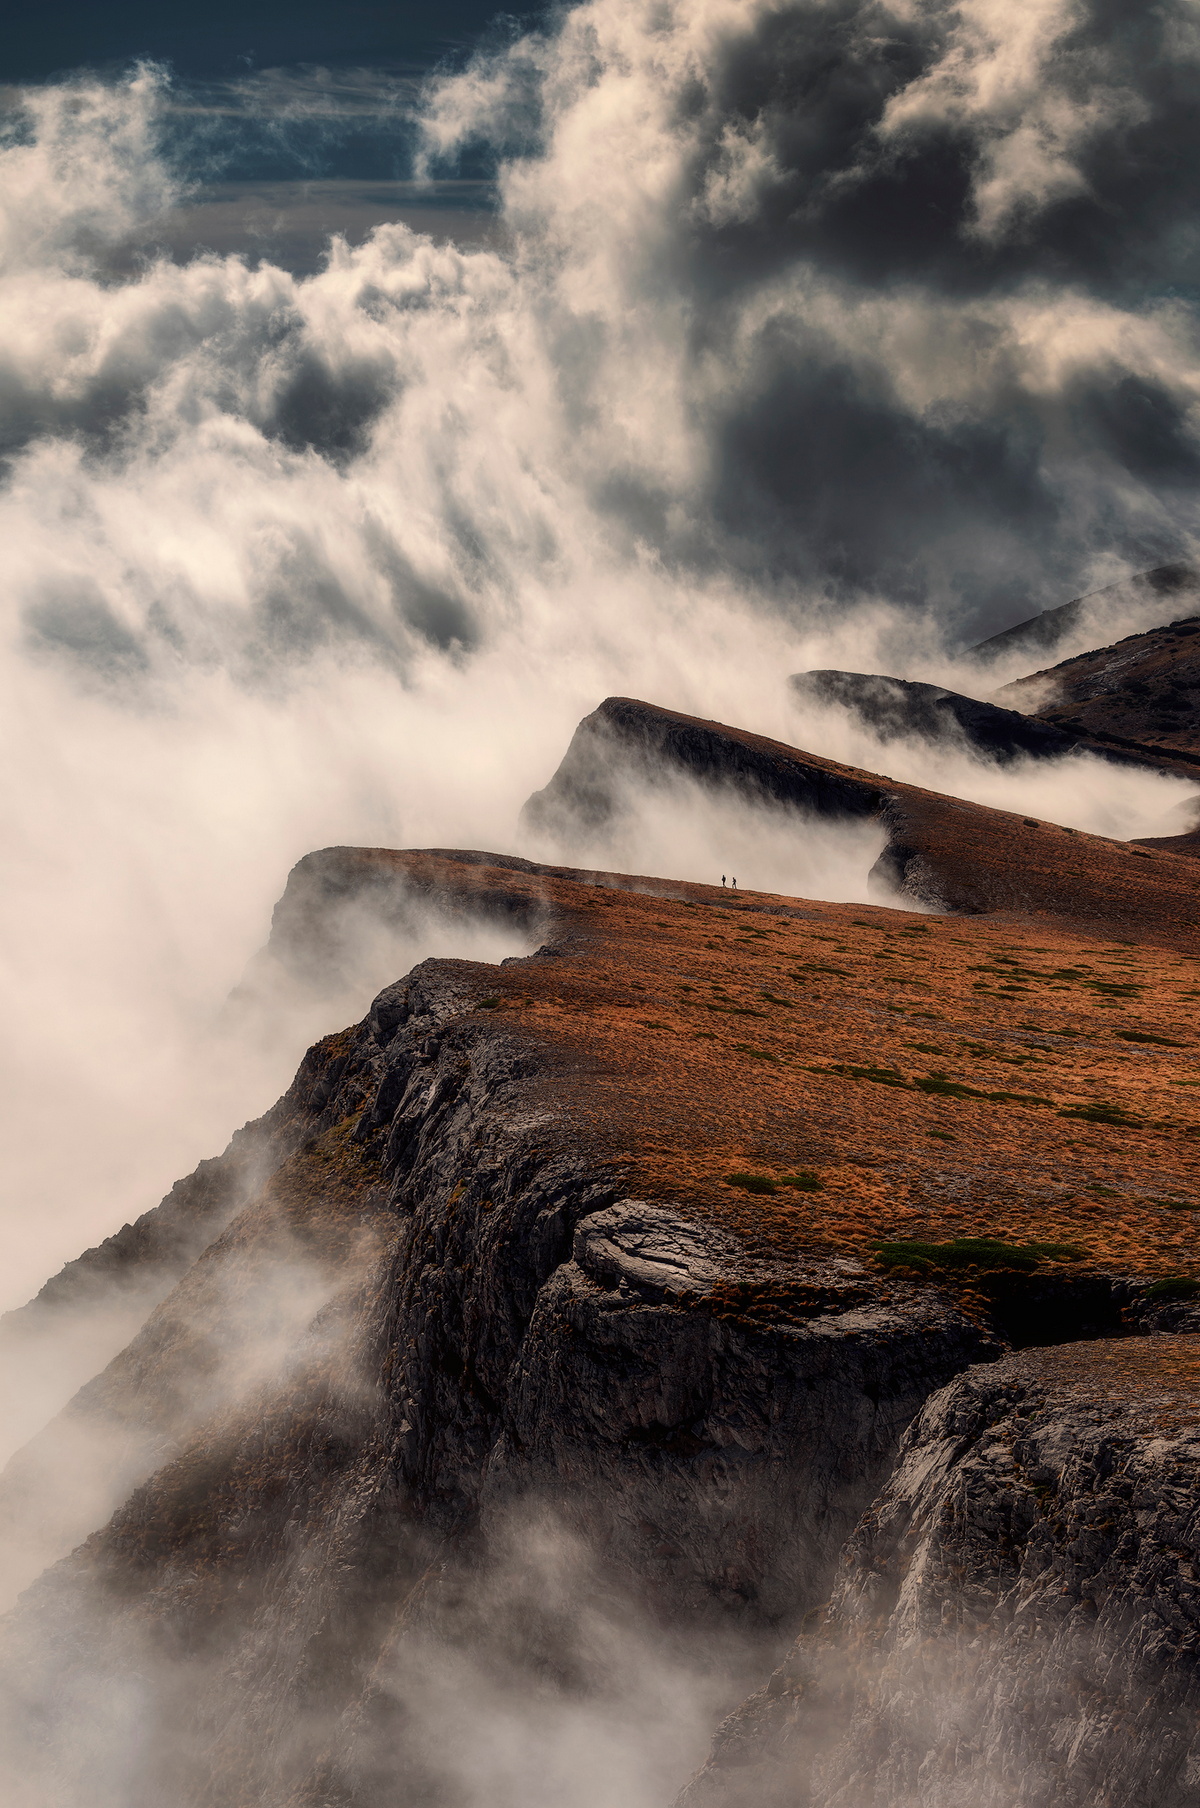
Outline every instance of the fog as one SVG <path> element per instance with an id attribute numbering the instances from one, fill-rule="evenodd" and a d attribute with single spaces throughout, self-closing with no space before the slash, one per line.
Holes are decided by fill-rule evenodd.
<path id="1" fill-rule="evenodd" d="M 0 748 L 5 768 L 0 956 L 7 1159 L 0 1223 L 0 1306 L 20 1304 L 64 1261 L 133 1218 L 284 1089 L 308 1040 L 363 1015 L 376 989 L 431 953 L 496 961 L 528 944 L 461 921 L 415 918 L 398 932 L 365 924 L 335 984 L 274 994 L 256 1013 L 233 1007 L 295 860 L 327 845 L 456 846 L 547 856 L 519 827 L 520 806 L 555 770 L 577 722 L 608 694 L 627 694 L 773 736 L 922 785 L 1118 838 L 1175 831 L 1196 787 L 1079 757 L 998 769 L 955 744 L 879 743 L 841 714 L 794 711 L 786 677 L 819 666 L 933 679 L 976 691 L 1020 674 L 1010 658 L 981 676 L 964 651 L 985 634 L 1198 548 L 1200 344 L 1195 310 L 1198 40 L 1195 9 L 1173 0 L 1129 27 L 1124 8 L 1051 0 L 1016 16 L 983 0 L 908 7 L 808 0 L 585 0 L 536 30 L 504 32 L 461 69 L 426 81 L 274 71 L 239 94 L 183 94 L 164 68 L 76 76 L 0 97 Z M 460 1657 L 429 1657 L 426 1684 L 460 1664 L 490 1744 L 462 1754 L 453 1784 L 467 1800 L 558 1802 L 563 1766 L 595 1767 L 610 1724 L 621 1729 L 611 1774 L 572 1802 L 649 1801 L 682 1752 L 714 1702 L 678 1655 L 645 1657 L 639 1630 L 610 1713 L 555 1704 L 538 1725 Z M 722 796 L 668 788 L 644 793 L 600 853 L 622 870 L 831 898 L 863 898 L 877 834 L 785 822 Z M 251 113 L 277 144 L 331 145 L 341 131 L 386 132 L 395 190 L 222 188 L 224 150 Z M 54 1360 L 7 1382 L 11 1438 L 18 1442 L 130 1333 L 117 1310 L 61 1331 Z M 1087 630 L 1105 639 L 1150 624 L 1156 605 L 1121 591 Z M 291 1339 L 317 1309 L 304 1280 Z"/>
<path id="2" fill-rule="evenodd" d="M 591 0 L 542 32 L 507 38 L 433 85 L 264 75 L 242 94 L 177 103 L 162 70 L 34 88 L 11 100 L 0 162 L 4 758 L 10 878 L 3 892 L 7 1092 L 16 1132 L 0 1246 L 14 1303 L 69 1254 L 136 1214 L 284 1083 L 297 1041 L 247 1068 L 204 1054 L 205 1032 L 263 936 L 294 859 L 324 843 L 516 846 L 519 805 L 554 769 L 576 720 L 620 691 L 794 739 L 783 679 L 813 664 L 933 676 L 976 636 L 1194 544 L 1194 321 L 1161 274 L 1185 267 L 1186 158 L 1143 212 L 1102 150 L 1157 110 L 1160 136 L 1187 129 L 1158 73 L 1194 67 L 1188 14 L 1123 61 L 1101 13 L 1091 19 L 1090 99 L 1065 85 L 1054 47 L 1084 25 L 1054 5 L 1003 41 L 985 7 L 890 18 L 901 58 L 885 69 L 856 9 L 717 5 L 658 16 L 631 0 Z M 456 182 L 462 150 L 491 161 L 502 241 L 472 250 L 383 224 L 356 247 L 336 238 L 312 275 L 216 251 L 129 263 L 128 247 L 206 196 L 196 177 L 220 176 L 220 134 L 252 114 L 283 139 L 386 119 L 417 148 L 408 181 Z M 886 771 L 1111 834 L 1154 832 L 1169 789 L 1085 767 L 1000 776 L 890 749 Z M 879 237 L 871 209 L 924 207 L 943 131 L 962 146 L 963 183 L 942 227 L 904 242 Z M 868 82 L 838 127 L 824 97 L 790 109 L 771 85 L 784 64 L 802 89 L 830 57 Z M 677 822 L 674 871 L 757 866 L 724 826 Z M 817 752 L 855 751 L 828 723 Z"/>

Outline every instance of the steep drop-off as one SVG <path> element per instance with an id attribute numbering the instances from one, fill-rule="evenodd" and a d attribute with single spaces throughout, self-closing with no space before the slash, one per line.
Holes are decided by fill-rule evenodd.
<path id="1" fill-rule="evenodd" d="M 4 1739 L 16 1801 L 47 1808 L 479 1801 L 448 1757 L 429 1682 L 467 1661 L 522 1699 L 605 1689 L 617 1625 L 719 1652 L 739 1640 L 737 1665 L 760 1662 L 827 1596 L 842 1544 L 887 1478 L 903 1429 L 937 1388 L 1003 1348 L 1164 1327 L 1194 1282 L 1199 1140 L 1190 1081 L 1197 931 L 1165 917 L 1150 861 L 1141 891 L 1150 927 L 1144 947 L 1113 945 L 1108 927 L 1004 916 L 942 917 L 559 871 L 474 855 L 352 850 L 316 859 L 319 886 L 414 889 L 504 912 L 535 912 L 545 946 L 499 967 L 435 960 L 379 995 L 363 1022 L 313 1048 L 289 1094 L 242 1142 L 259 1150 L 259 1185 L 114 1361 L 8 1470 L 0 1510 L 26 1548 L 48 1477 L 71 1480 L 38 1536 L 66 1554 L 24 1593 L 0 1639 Z M 557 1596 L 532 1556 L 575 1551 L 582 1580 Z M 303 960 L 304 912 L 277 924 L 277 958 Z M 503 1594 L 517 1550 L 523 1581 Z"/>
<path id="2" fill-rule="evenodd" d="M 1175 1808 L 1194 1802 L 1200 1779 L 1200 1340 L 1192 1336 L 1077 1345 L 1024 1353 L 958 1378 L 930 1402 L 911 1431 L 894 1476 L 850 1539 L 830 1605 L 763 1688 L 723 1723 L 707 1766 L 682 1794 L 679 1808 L 958 1808 L 1126 1808 L 1133 1803 Z"/>

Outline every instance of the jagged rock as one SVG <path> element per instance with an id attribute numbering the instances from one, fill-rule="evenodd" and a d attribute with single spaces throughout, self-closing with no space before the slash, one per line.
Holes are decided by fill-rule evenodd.
<path id="1" fill-rule="evenodd" d="M 880 1307 L 860 1279 L 813 1271 L 815 1313 L 844 1299 L 846 1312 L 778 1326 L 714 1312 L 721 1286 L 756 1271 L 732 1238 L 652 1202 L 622 1200 L 618 1175 L 586 1160 L 553 1098 L 546 1063 L 520 1034 L 477 1006 L 488 971 L 432 962 L 380 996 L 362 1026 L 327 1052 L 321 1115 L 354 1173 L 331 1247 L 321 1225 L 339 1194 L 334 1175 L 318 1184 L 306 1164 L 331 1154 L 320 1137 L 295 1157 L 307 1206 L 288 1218 L 288 1237 L 320 1241 L 327 1297 L 289 1340 L 282 1369 L 246 1397 L 243 1374 L 252 1335 L 196 1390 L 229 1291 L 242 1291 L 256 1326 L 255 1255 L 288 1253 L 271 1235 L 272 1191 L 245 1212 L 57 1427 L 69 1450 L 85 1421 L 102 1437 L 122 1425 L 143 1438 L 132 1468 L 166 1458 L 96 1534 L 28 1591 L 9 1622 L 0 1661 L 12 1744 L 31 1698 L 54 1700 L 50 1731 L 63 1801 L 97 1802 L 96 1752 L 113 1730 L 89 1717 L 97 1674 L 137 1674 L 141 1749 L 121 1803 L 199 1800 L 194 1753 L 217 1741 L 202 1799 L 286 1802 L 319 1771 L 332 1722 L 368 1684 L 390 1626 L 430 1567 L 463 1563 L 482 1506 L 485 1526 L 531 1495 L 603 1552 L 609 1589 L 635 1581 L 667 1615 L 738 1614 L 763 1627 L 803 1606 L 827 1574 L 842 1536 L 884 1473 L 900 1432 L 929 1390 L 995 1341 L 936 1292 Z M 355 1773 L 354 1750 L 329 1758 L 339 1776 Z M 195 1663 L 160 1663 L 168 1645 Z M 261 1741 L 283 1719 L 288 1740 Z"/>
<path id="2" fill-rule="evenodd" d="M 911 1430 L 894 1476 L 851 1538 L 828 1610 L 761 1690 L 721 1726 L 709 1763 L 683 1792 L 679 1808 L 950 1808 L 967 1801 L 981 1808 L 1185 1808 L 1200 1786 L 1200 1343 L 1194 1338 L 1157 1338 L 1029 1351 L 960 1377 L 929 1402 Z"/>
<path id="3" fill-rule="evenodd" d="M 39 1441 L 39 1457 L 80 1503 L 93 1483 L 120 1499 L 97 1504 L 89 1537 L 29 1587 L 0 1632 L 0 1723 L 14 1765 L 36 1808 L 259 1808 L 459 1802 L 437 1740 L 466 1662 L 483 1666 L 481 1688 L 540 1699 L 606 1689 L 635 1624 L 699 1651 L 739 1640 L 743 1662 L 784 1637 L 829 1590 L 840 1544 L 885 1481 L 906 1422 L 946 1380 L 1001 1346 L 1154 1322 L 1149 1280 L 1189 1272 L 1192 1125 L 1123 1108 L 1167 1089 L 1191 1057 L 1176 962 L 1197 940 L 1178 920 L 1138 951 L 1137 983 L 1096 971 L 1105 936 L 1043 921 L 1014 969 L 1013 925 L 729 893 L 711 887 L 604 881 L 542 869 L 533 874 L 551 952 L 502 965 L 430 961 L 379 994 L 359 1025 L 316 1046 L 273 1123 L 289 1126 L 271 1174 L 119 1357 Z M 528 869 L 441 854 L 389 855 L 404 883 L 526 894 Z M 1008 1240 L 986 1272 L 939 1266 L 938 1247 L 965 1232 Z M 1112 988 L 1138 991 L 1136 1043 L 1113 1040 Z M 896 1026 L 941 1038 L 945 1069 L 927 1074 Z M 1099 1198 L 1088 1192 L 1097 1168 L 1116 1184 Z M 1035 1067 L 1019 1093 L 1008 1060 Z M 1116 1100 L 1092 1121 L 1098 1084 Z"/>

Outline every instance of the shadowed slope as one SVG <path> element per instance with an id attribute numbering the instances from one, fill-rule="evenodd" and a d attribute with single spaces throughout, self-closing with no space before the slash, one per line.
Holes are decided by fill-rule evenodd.
<path id="1" fill-rule="evenodd" d="M 794 675 L 788 683 L 798 701 L 840 706 L 857 716 L 863 725 L 883 742 L 915 737 L 932 742 L 956 741 L 1001 765 L 1028 758 L 1057 758 L 1084 751 L 1114 764 L 1200 780 L 1200 758 L 1179 757 L 1173 750 L 1097 738 L 1034 713 L 1026 714 L 932 684 L 832 669 L 820 669 Z M 1017 701 L 1027 694 L 1018 687 L 1007 687 Z"/>
<path id="2" fill-rule="evenodd" d="M 989 663 L 1011 656 L 1025 656 L 1030 664 L 1078 635 L 1091 637 L 1094 645 L 1108 639 L 1121 618 L 1161 610 L 1159 618 L 1180 612 L 1180 604 L 1200 590 L 1200 574 L 1184 563 L 1165 565 L 1084 596 L 1022 622 L 977 644 L 971 651 L 982 661 Z"/>
<path id="3" fill-rule="evenodd" d="M 619 816 L 630 789 L 687 780 L 750 805 L 792 811 L 798 818 L 878 822 L 888 842 L 874 870 L 882 894 L 941 910 L 975 914 L 1005 911 L 1101 924 L 1155 938 L 1195 930 L 1200 920 L 1193 868 L 1178 859 L 934 793 L 835 762 L 742 730 L 631 699 L 610 698 L 581 723 L 555 776 L 525 805 L 524 822 L 561 843 L 583 845 Z"/>
<path id="4" fill-rule="evenodd" d="M 1169 755 L 1181 755 L 1200 775 L 1200 618 L 1191 617 L 1142 633 L 1035 673 L 1004 687 L 997 695 L 1002 703 L 1034 711 L 1041 720 L 1065 732 L 1088 736 L 1117 747 L 1137 745 Z"/>

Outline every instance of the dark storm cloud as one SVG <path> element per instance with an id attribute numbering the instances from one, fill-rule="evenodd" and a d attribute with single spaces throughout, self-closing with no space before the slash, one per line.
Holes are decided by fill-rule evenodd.
<path id="1" fill-rule="evenodd" d="M 969 528 L 973 545 L 964 552 L 968 566 L 984 534 L 1002 532 L 1016 519 L 1045 542 L 1055 531 L 1060 510 L 1041 476 L 1042 435 L 1035 419 L 998 420 L 951 414 L 919 416 L 896 405 L 883 372 L 862 371 L 816 343 L 799 347 L 785 335 L 767 334 L 758 350 L 756 384 L 717 434 L 713 501 L 729 534 L 750 546 L 773 546 L 781 571 L 803 572 L 845 597 L 874 588 L 897 600 L 921 602 L 929 548 Z"/>
<path id="2" fill-rule="evenodd" d="M 490 154 L 499 172 L 501 232 L 492 251 L 442 251 L 387 225 L 302 279 L 231 256 L 89 273 L 82 236 L 128 246 L 179 199 L 154 161 L 183 115 L 154 71 L 129 88 L 40 92 L 8 160 L 26 287 L 12 304 L 27 331 L 0 339 L 10 457 L 74 440 L 106 483 L 206 496 L 205 510 L 228 513 L 238 583 L 216 596 L 203 572 L 151 572 L 112 547 L 105 606 L 146 647 L 135 620 L 153 601 L 208 658 L 297 660 L 334 641 L 462 653 L 524 631 L 550 593 L 568 618 L 600 565 L 614 583 L 653 567 L 671 615 L 679 588 L 709 587 L 796 626 L 865 601 L 936 618 L 953 646 L 1131 569 L 1192 556 L 1200 523 L 1195 225 L 1200 177 L 1200 29 L 1183 0 L 1144 13 L 1110 0 L 968 0 L 890 7 L 877 0 L 713 0 L 705 7 L 585 0 L 540 34 L 507 33 L 425 94 L 423 161 L 445 181 Z M 410 120 L 385 80 L 305 75 L 251 81 L 247 110 L 318 138 L 344 115 Z M 96 572 L 72 502 L 61 517 L 89 581 Z M 163 538 L 168 565 L 195 530 L 195 520 Z"/>
<path id="3" fill-rule="evenodd" d="M 799 6 L 772 14 L 750 38 L 732 43 L 723 66 L 713 71 L 703 102 L 708 134 L 693 175 L 697 192 L 722 154 L 722 139 L 731 119 L 755 128 L 775 165 L 752 219 L 716 231 L 711 242 L 712 265 L 732 281 L 752 277 L 765 266 L 800 254 L 865 284 L 917 279 L 969 294 L 1035 277 L 1120 293 L 1148 284 L 1195 285 L 1200 278 L 1200 241 L 1193 226 L 1200 197 L 1200 63 L 1186 7 L 1149 8 L 1126 0 L 1092 0 L 1066 14 L 1043 61 L 1024 70 L 1024 81 L 1003 106 L 970 105 L 959 83 L 929 81 L 952 58 L 951 75 L 966 76 L 962 23 L 972 10 L 931 5 L 904 16 L 875 5 Z M 1029 128 L 1045 152 L 1057 136 L 1079 179 L 1070 191 L 1042 199 L 1015 191 L 1011 231 L 979 233 L 976 188 L 996 143 Z M 889 121 L 888 107 L 925 82 L 930 104 Z"/>
<path id="4" fill-rule="evenodd" d="M 560 346 L 572 347 L 561 388 L 582 421 L 598 404 L 601 319 L 616 344 L 618 310 L 677 315 L 691 384 L 684 404 L 705 451 L 705 474 L 684 508 L 660 471 L 624 461 L 597 475 L 591 499 L 623 535 L 695 574 L 724 568 L 779 595 L 789 582 L 847 601 L 862 592 L 956 616 L 949 633 L 969 637 L 1087 586 L 1090 575 L 1190 554 L 1196 527 L 1199 463 L 1192 302 L 1200 275 L 1200 27 L 1183 1 L 1150 10 L 1119 0 L 1035 0 L 1019 10 L 986 0 L 892 8 L 869 0 L 718 8 L 701 15 L 599 3 L 575 10 L 549 39 L 527 39 L 487 57 L 433 98 L 429 141 L 442 160 L 487 132 L 508 163 L 507 202 L 531 260 L 581 247 L 580 288 L 591 248 L 578 222 L 588 206 L 614 215 L 612 256 L 626 260 L 617 298 L 599 296 L 586 330 L 578 304 L 556 318 Z M 595 107 L 594 154 L 625 171 L 637 226 L 643 170 L 676 156 L 647 245 L 632 226 L 618 251 L 627 196 L 585 167 L 577 137 L 594 93 L 609 90 L 614 120 Z"/>

